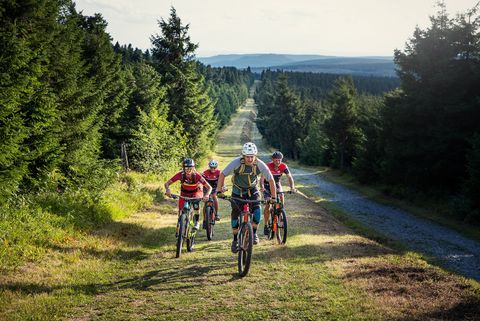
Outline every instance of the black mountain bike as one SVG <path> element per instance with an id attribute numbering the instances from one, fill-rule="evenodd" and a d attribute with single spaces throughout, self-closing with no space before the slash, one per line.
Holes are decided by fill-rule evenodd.
<path id="1" fill-rule="evenodd" d="M 239 218 L 239 230 L 237 239 L 238 243 L 238 272 L 241 278 L 247 275 L 250 267 L 252 255 L 253 243 L 253 228 L 251 223 L 253 220 L 253 213 L 250 208 L 249 204 L 254 203 L 265 203 L 265 201 L 259 200 L 247 200 L 239 198 L 222 195 L 218 195 L 218 198 L 224 199 L 229 201 L 239 207 L 235 201 L 239 201 L 243 204 Z"/>
<path id="2" fill-rule="evenodd" d="M 179 195 L 172 194 L 172 198 L 176 199 L 181 198 L 185 200 L 183 209 L 178 219 L 177 228 L 176 254 L 176 258 L 179 258 L 181 256 L 183 244 L 184 240 L 186 240 L 187 250 L 189 252 L 193 251 L 195 243 L 195 238 L 197 231 L 194 227 L 194 217 L 193 219 L 194 212 L 192 202 L 200 200 L 203 198 L 196 198 L 186 197 Z"/>
<path id="3" fill-rule="evenodd" d="M 214 235 L 214 229 L 216 212 L 215 211 L 214 201 L 212 197 L 212 195 L 210 195 L 210 196 L 204 207 L 204 216 L 205 228 L 208 240 L 212 240 Z"/>
<path id="4" fill-rule="evenodd" d="M 276 203 L 270 206 L 270 215 L 268 224 L 269 232 L 268 239 L 272 239 L 276 236 L 278 244 L 285 244 L 287 239 L 287 235 L 288 227 L 287 217 L 283 202 L 281 201 L 280 194 L 293 194 L 293 192 L 290 191 L 286 192 L 277 192 L 277 196 Z"/>

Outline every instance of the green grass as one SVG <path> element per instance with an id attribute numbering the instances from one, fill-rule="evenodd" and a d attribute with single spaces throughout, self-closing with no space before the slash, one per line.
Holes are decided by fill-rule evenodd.
<path id="1" fill-rule="evenodd" d="M 40 260 L 50 247 L 61 243 L 70 238 L 75 238 L 96 227 L 130 215 L 141 209 L 151 205 L 153 201 L 163 199 L 156 188 L 149 188 L 148 183 L 159 178 L 132 172 L 120 176 L 119 180 L 106 189 L 99 203 L 94 203 L 80 193 L 46 193 L 38 195 L 29 195 L 24 202 L 17 205 L 4 206 L 1 211 L 2 218 L 0 222 L 0 272 L 15 268 L 25 263 Z"/>
<path id="2" fill-rule="evenodd" d="M 285 247 L 264 239 L 254 249 L 252 265 L 249 274 L 244 278 L 238 278 L 236 256 L 230 252 L 231 233 L 229 216 L 230 204 L 220 200 L 220 213 L 222 218 L 215 227 L 214 241 L 207 241 L 203 230 L 198 233 L 195 252 L 185 252 L 179 260 L 175 258 L 175 227 L 177 218 L 175 201 L 163 199 L 159 190 L 165 179 L 132 173 L 111 191 L 109 202 L 127 202 L 122 193 L 141 195 L 142 191 L 150 195 L 150 206 L 133 212 L 130 207 L 117 204 L 119 211 L 128 211 L 133 214 L 122 215 L 98 228 L 65 234 L 60 242 L 52 242 L 40 260 L 19 266 L 13 271 L 0 275 L 0 320 L 283 320 L 355 320 L 430 319 L 439 312 L 444 319 L 461 320 L 463 316 L 453 308 L 460 306 L 470 314 L 472 320 L 479 316 L 480 293 L 477 282 L 468 281 L 431 266 L 421 258 L 411 253 L 401 253 L 360 235 L 342 224 L 323 208 L 325 204 L 314 202 L 299 195 L 288 195 L 286 202 L 289 226 L 289 236 Z M 227 129 L 219 139 L 222 143 L 217 156 L 224 164 L 238 153 L 240 144 L 235 142 L 234 130 Z M 242 110 L 231 124 L 242 124 Z M 144 204 L 141 196 L 133 203 Z"/>

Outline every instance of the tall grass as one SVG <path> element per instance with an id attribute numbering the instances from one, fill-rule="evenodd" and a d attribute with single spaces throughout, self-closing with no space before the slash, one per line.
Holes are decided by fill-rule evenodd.
<path id="1" fill-rule="evenodd" d="M 47 192 L 36 195 L 27 195 L 11 204 L 4 204 L 0 206 L 0 271 L 11 270 L 26 262 L 39 260 L 51 247 L 69 238 L 73 238 L 112 221 L 125 217 L 152 204 L 155 199 L 161 198 L 158 188 L 158 181 L 163 182 L 165 175 L 159 176 L 134 173 L 119 174 L 118 178 L 105 190 L 101 194 L 94 197 L 85 190 L 68 191 L 63 193 L 53 192 Z"/>

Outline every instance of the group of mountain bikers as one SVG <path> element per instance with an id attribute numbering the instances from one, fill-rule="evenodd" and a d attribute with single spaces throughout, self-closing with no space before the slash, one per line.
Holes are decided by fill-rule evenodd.
<path id="1" fill-rule="evenodd" d="M 237 236 L 239 228 L 239 220 L 241 201 L 234 199 L 239 199 L 255 201 L 260 199 L 260 192 L 263 192 L 264 198 L 267 202 L 264 209 L 264 234 L 268 236 L 269 230 L 267 223 L 269 218 L 270 206 L 277 201 L 277 191 L 282 192 L 280 181 L 281 175 L 286 174 L 291 191 L 296 192 L 294 181 L 287 165 L 282 163 L 283 155 L 280 151 L 273 152 L 272 161 L 267 164 L 257 157 L 258 150 L 253 142 L 244 143 L 240 156 L 231 161 L 221 172 L 218 168 L 218 162 L 214 160 L 209 160 L 209 168 L 201 174 L 195 170 L 195 163 L 193 159 L 187 157 L 183 162 L 183 170 L 177 173 L 165 183 L 165 194 L 171 197 L 170 185 L 177 181 L 181 181 L 181 196 L 200 199 L 191 203 L 194 209 L 194 228 L 198 230 L 200 226 L 200 208 L 199 203 L 201 199 L 206 202 L 212 196 L 216 215 L 215 220 L 219 220 L 217 193 L 222 193 L 226 191 L 225 184 L 225 177 L 232 174 L 232 199 L 231 224 L 233 236 L 231 251 L 235 254 L 238 250 Z M 259 203 L 252 203 L 253 219 L 252 225 L 254 234 L 253 244 L 258 244 L 259 240 L 257 229 L 261 219 L 261 209 Z M 180 214 L 184 205 L 184 199 L 179 199 L 178 208 Z M 260 190 L 256 187 L 260 181 Z M 202 226 L 205 228 L 205 218 Z M 279 196 L 283 200 L 283 194 Z"/>

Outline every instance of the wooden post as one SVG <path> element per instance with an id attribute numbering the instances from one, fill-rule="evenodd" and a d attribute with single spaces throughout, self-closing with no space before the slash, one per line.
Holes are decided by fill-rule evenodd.
<path id="1" fill-rule="evenodd" d="M 126 143 L 124 142 L 122 142 L 121 147 L 121 152 L 122 164 L 125 170 L 128 171 L 129 169 L 128 157 L 127 152 Z"/>

